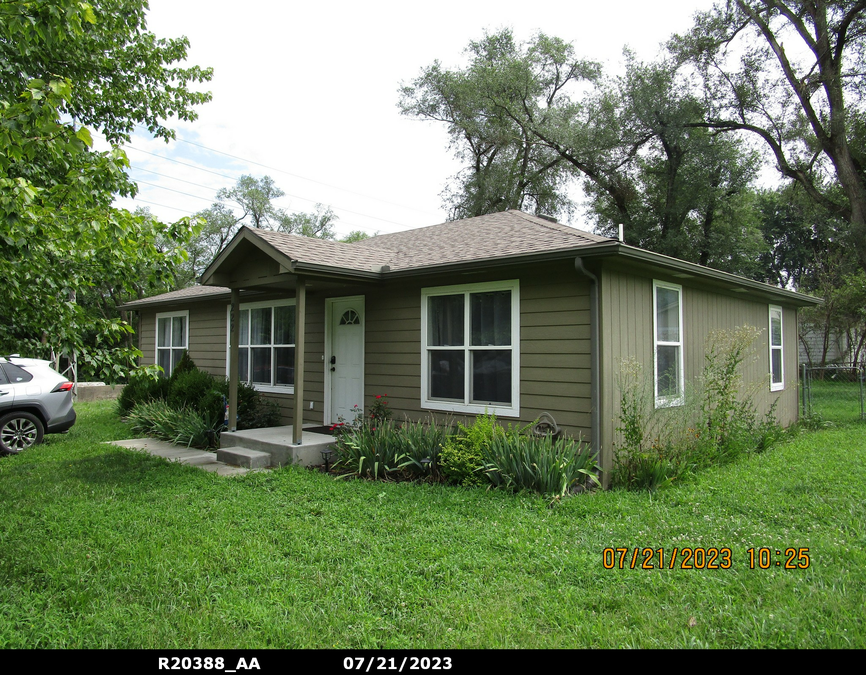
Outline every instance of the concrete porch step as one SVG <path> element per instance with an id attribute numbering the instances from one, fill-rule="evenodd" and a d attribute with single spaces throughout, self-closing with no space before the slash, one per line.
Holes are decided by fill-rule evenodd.
<path id="1" fill-rule="evenodd" d="M 269 453 L 242 447 L 232 447 L 220 448 L 216 453 L 216 460 L 227 464 L 245 467 L 250 469 L 265 468 L 271 465 L 271 456 Z"/>
<path id="2" fill-rule="evenodd" d="M 302 445 L 293 445 L 293 426 L 283 426 L 221 433 L 220 441 L 227 448 L 243 448 L 268 454 L 270 458 L 270 466 L 278 467 L 290 464 L 299 464 L 303 466 L 313 466 L 323 464 L 321 453 L 334 443 L 334 437 L 326 434 L 304 431 Z"/>

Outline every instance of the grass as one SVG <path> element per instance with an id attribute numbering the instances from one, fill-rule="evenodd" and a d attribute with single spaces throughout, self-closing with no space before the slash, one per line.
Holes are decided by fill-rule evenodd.
<path id="1" fill-rule="evenodd" d="M 642 647 L 866 648 L 866 434 L 859 424 L 800 434 L 792 441 L 654 494 L 614 491 L 575 496 L 550 509 L 547 500 L 520 494 L 430 485 L 337 481 L 322 473 L 292 468 L 228 479 L 99 442 L 131 435 L 106 403 L 78 404 L 79 421 L 72 431 L 18 456 L 0 459 L 0 496 L 6 512 L 0 523 L 0 648 L 517 648 Z M 734 565 L 730 570 L 604 570 L 603 548 L 634 547 L 731 547 Z M 809 547 L 811 566 L 808 570 L 748 569 L 747 548 Z"/>
<path id="2" fill-rule="evenodd" d="M 816 378 L 811 381 L 811 405 L 813 414 L 817 414 L 824 420 L 836 423 L 847 423 L 861 420 L 860 386 L 859 382 L 840 382 L 829 379 L 821 380 Z"/>

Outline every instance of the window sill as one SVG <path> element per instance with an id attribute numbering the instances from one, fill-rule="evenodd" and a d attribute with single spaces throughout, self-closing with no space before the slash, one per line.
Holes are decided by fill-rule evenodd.
<path id="1" fill-rule="evenodd" d="M 770 391 L 773 392 L 777 392 L 785 390 L 784 383 L 780 383 L 782 384 L 771 384 L 770 387 Z"/>
<path id="2" fill-rule="evenodd" d="M 422 400 L 421 404 L 421 408 L 427 410 L 432 410 L 462 414 L 471 414 L 475 415 L 488 414 L 492 414 L 498 417 L 519 417 L 519 407 L 515 406 L 508 406 L 489 404 L 467 404 L 443 401 L 427 400 Z"/>
<path id="3" fill-rule="evenodd" d="M 679 397 L 677 398 L 657 398 L 655 401 L 655 409 L 665 408 L 682 407 L 684 404 L 684 397 Z"/>
<path id="4" fill-rule="evenodd" d="M 290 395 L 294 394 L 294 385 L 286 386 L 278 386 L 268 385 L 252 384 L 251 386 L 257 391 L 264 393 L 286 394 Z"/>

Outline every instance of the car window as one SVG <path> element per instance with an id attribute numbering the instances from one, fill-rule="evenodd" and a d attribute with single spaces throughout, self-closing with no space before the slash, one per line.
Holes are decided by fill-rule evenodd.
<path id="1" fill-rule="evenodd" d="M 7 378 L 5 373 L 2 368 L 1 366 L 0 369 L 0 385 L 7 384 L 9 383 L 8 378 Z"/>
<path id="2" fill-rule="evenodd" d="M 33 375 L 24 370 L 18 366 L 10 363 L 7 363 L 0 365 L 10 383 L 17 383 L 28 382 L 33 379 Z"/>

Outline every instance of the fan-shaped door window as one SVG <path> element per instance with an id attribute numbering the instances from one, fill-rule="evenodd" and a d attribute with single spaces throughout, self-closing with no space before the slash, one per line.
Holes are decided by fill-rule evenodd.
<path id="1" fill-rule="evenodd" d="M 360 323 L 360 317 L 356 311 L 352 309 L 347 309 L 343 314 L 339 322 L 339 325 L 356 325 Z"/>

